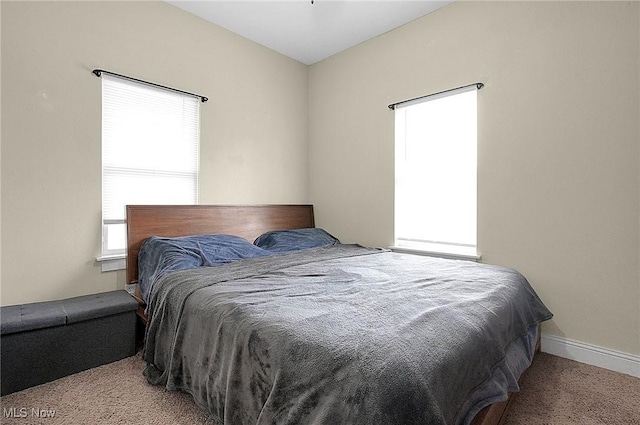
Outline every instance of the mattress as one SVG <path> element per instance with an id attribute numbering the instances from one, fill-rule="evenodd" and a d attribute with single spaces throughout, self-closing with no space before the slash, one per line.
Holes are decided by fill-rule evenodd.
<path id="1" fill-rule="evenodd" d="M 491 403 L 507 398 L 507 391 L 516 391 L 519 375 L 531 364 L 535 346 L 535 331 L 539 323 L 552 317 L 527 280 L 515 270 L 497 266 L 397 253 L 354 245 L 338 245 L 243 260 L 219 266 L 177 271 L 165 275 L 153 284 L 148 309 L 150 320 L 147 327 L 144 352 L 146 378 L 150 383 L 188 392 L 214 422 L 227 425 L 260 424 L 468 424 L 479 410 Z"/>

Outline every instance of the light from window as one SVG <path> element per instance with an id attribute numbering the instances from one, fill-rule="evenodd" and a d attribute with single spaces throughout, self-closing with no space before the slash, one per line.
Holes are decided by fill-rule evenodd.
<path id="1" fill-rule="evenodd" d="M 126 246 L 125 221 L 125 205 L 130 204 L 196 204 L 198 193 L 199 107 L 199 98 L 108 75 L 102 74 L 102 181 L 103 255 L 123 254 Z"/>
<path id="2" fill-rule="evenodd" d="M 396 147 L 395 172 L 395 246 L 402 247 L 468 255 L 476 255 L 477 199 L 477 90 L 475 86 L 433 96 L 395 107 L 395 143 Z"/>

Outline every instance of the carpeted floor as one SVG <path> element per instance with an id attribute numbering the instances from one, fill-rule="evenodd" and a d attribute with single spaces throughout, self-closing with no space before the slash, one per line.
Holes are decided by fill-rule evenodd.
<path id="1" fill-rule="evenodd" d="M 1 401 L 2 413 L 0 423 L 13 424 L 130 424 L 166 425 L 197 424 L 213 425 L 213 421 L 207 420 L 188 394 L 168 392 L 161 388 L 148 385 L 141 373 L 144 365 L 139 355 L 3 397 Z M 506 421 L 506 425 L 539 424 L 576 425 L 609 424 L 633 425 L 640 424 L 640 379 L 542 353 L 536 359 L 524 379 L 522 392 L 516 399 Z M 42 417 L 53 412 L 53 417 Z M 20 417 L 10 418 L 12 414 Z"/>
<path id="2" fill-rule="evenodd" d="M 522 390 L 517 396 L 507 417 L 506 424 L 513 425 L 537 424 L 570 425 L 592 425 L 609 424 L 632 425 L 640 424 L 640 378 L 634 377 L 587 365 L 540 352 L 536 357 L 532 366 L 525 374 L 522 384 Z"/>

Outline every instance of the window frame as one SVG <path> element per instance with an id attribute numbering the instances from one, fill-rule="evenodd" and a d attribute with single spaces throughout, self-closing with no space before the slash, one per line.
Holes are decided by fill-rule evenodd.
<path id="1" fill-rule="evenodd" d="M 390 105 L 390 109 L 395 110 L 394 118 L 395 122 L 394 147 L 395 152 L 394 191 L 394 243 L 390 248 L 394 251 L 417 254 L 477 261 L 481 259 L 477 244 L 477 168 L 478 160 L 477 149 L 478 145 L 477 128 L 478 119 L 477 102 L 477 92 L 483 85 L 478 83 L 475 84 L 441 92 L 392 105 Z M 473 109 L 473 123 L 469 123 L 473 131 L 473 139 L 469 141 L 474 144 L 475 159 L 474 164 L 474 177 L 472 181 L 475 187 L 474 208 L 473 215 L 474 219 L 473 226 L 475 233 L 473 244 L 456 243 L 451 240 L 438 240 L 423 238 L 407 237 L 407 234 L 399 236 L 399 221 L 401 215 L 398 210 L 402 207 L 401 203 L 400 186 L 403 180 L 402 175 L 405 171 L 405 158 L 407 146 L 407 128 L 406 115 L 408 108 L 428 102 L 436 101 L 469 92 L 475 91 Z"/>
<path id="2" fill-rule="evenodd" d="M 126 268 L 126 217 L 120 218 L 105 218 L 105 181 L 105 145 L 108 141 L 109 137 L 105 135 L 105 97 L 105 84 L 121 84 L 125 86 L 133 87 L 130 97 L 124 96 L 120 100 L 124 103 L 116 108 L 125 107 L 127 103 L 141 101 L 133 91 L 145 92 L 141 97 L 146 97 L 140 109 L 145 110 L 149 106 L 156 108 L 161 104 L 171 97 L 174 103 L 181 99 L 183 106 L 182 112 L 183 116 L 188 103 L 191 113 L 192 120 L 186 121 L 182 120 L 182 125 L 186 122 L 191 125 L 182 128 L 180 142 L 186 142 L 185 147 L 178 148 L 187 151 L 192 165 L 187 167 L 186 171 L 177 171 L 166 168 L 145 168 L 142 163 L 139 167 L 127 165 L 122 168 L 130 173 L 124 173 L 123 177 L 127 179 L 126 174 L 142 173 L 148 176 L 181 176 L 176 180 L 186 182 L 191 188 L 188 192 L 194 197 L 189 202 L 185 202 L 184 197 L 175 203 L 163 198 L 159 201 L 154 200 L 150 202 L 126 200 L 125 204 L 172 204 L 192 204 L 197 205 L 199 201 L 199 178 L 201 111 L 199 99 L 206 102 L 206 98 L 186 92 L 135 79 L 111 73 L 107 75 L 102 75 L 102 84 L 101 163 L 101 255 L 95 258 L 102 266 L 102 271 L 118 270 Z M 113 225 L 124 225 L 124 247 L 115 249 L 109 249 L 109 233 Z M 139 131 L 144 132 L 151 128 L 149 123 L 142 120 L 139 127 L 134 127 Z M 177 144 L 170 144 L 174 149 Z M 113 163 L 106 165 L 114 167 Z M 145 111 L 148 115 L 153 113 Z M 113 97 L 108 99 L 113 102 Z"/>

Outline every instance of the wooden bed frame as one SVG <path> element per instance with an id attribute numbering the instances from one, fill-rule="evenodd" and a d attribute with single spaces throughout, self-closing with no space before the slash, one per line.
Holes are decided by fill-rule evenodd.
<path id="1" fill-rule="evenodd" d="M 278 230 L 315 227 L 313 205 L 126 205 L 127 239 L 126 283 L 136 284 L 135 297 L 139 304 L 137 315 L 146 327 L 148 320 L 145 310 L 146 306 L 138 288 L 138 254 L 143 241 L 152 236 L 174 237 L 203 234 L 228 234 L 242 237 L 252 242 L 263 233 L 274 230 Z"/>
<path id="2" fill-rule="evenodd" d="M 128 205 L 126 209 L 127 225 L 127 283 L 138 284 L 138 254 L 143 241 L 152 236 L 176 237 L 189 235 L 222 233 L 240 236 L 251 242 L 266 231 L 315 227 L 313 205 L 196 205 L 182 206 L 166 205 L 156 206 Z M 512 392 L 508 400 L 488 406 L 478 413 L 471 424 L 476 425 L 498 425 L 503 423 L 508 409 L 516 394 Z M 144 304 L 136 288 L 136 297 L 141 305 L 137 313 L 145 324 L 147 318 L 144 312 Z M 538 342 L 535 351 L 539 350 L 540 331 L 538 328 Z"/>
<path id="3" fill-rule="evenodd" d="M 127 231 L 127 281 L 130 285 L 138 281 L 138 254 L 143 241 L 152 236 L 172 237 L 203 234 L 227 234 L 239 236 L 252 242 L 259 236 L 268 231 L 315 227 L 313 205 L 185 205 L 163 205 L 159 206 L 137 205 L 128 205 L 126 209 Z"/>

